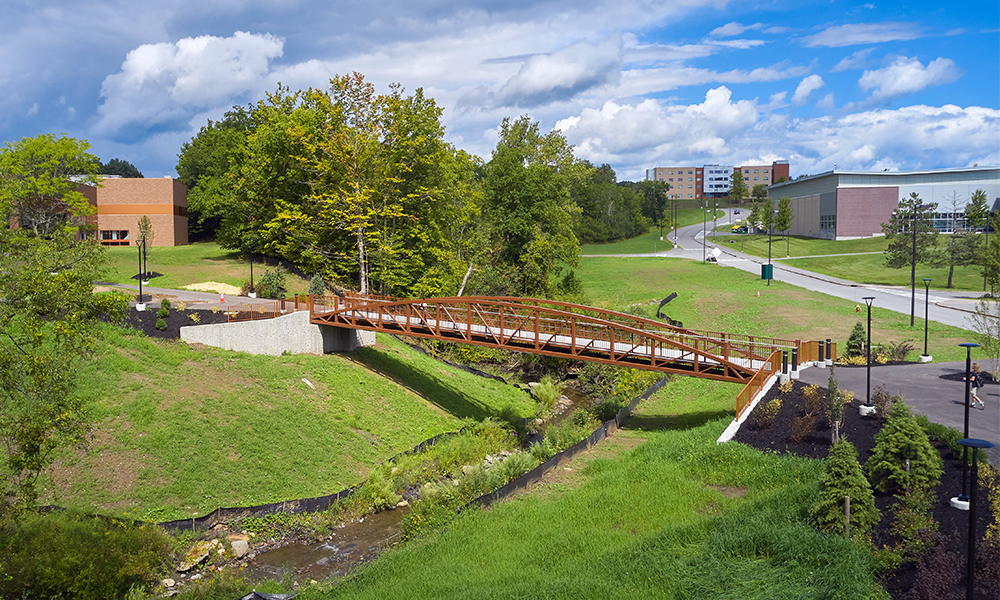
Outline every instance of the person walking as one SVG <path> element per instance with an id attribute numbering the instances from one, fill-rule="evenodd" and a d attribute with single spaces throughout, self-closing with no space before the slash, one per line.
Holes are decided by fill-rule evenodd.
<path id="1" fill-rule="evenodd" d="M 984 378 L 978 363 L 972 364 L 971 385 L 972 407 L 978 407 L 982 410 L 986 409 L 983 402 L 978 396 L 978 391 L 984 386 Z"/>

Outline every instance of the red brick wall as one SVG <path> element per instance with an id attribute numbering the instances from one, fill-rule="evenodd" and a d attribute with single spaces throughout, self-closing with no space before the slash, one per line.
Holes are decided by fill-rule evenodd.
<path id="1" fill-rule="evenodd" d="M 838 239 L 860 237 L 870 237 L 874 234 L 882 234 L 881 224 L 889 220 L 893 211 L 898 207 L 899 199 L 898 187 L 842 188 L 837 189 L 837 213 L 836 234 Z"/>
<path id="2" fill-rule="evenodd" d="M 782 176 L 786 180 L 790 180 L 790 165 L 787 163 L 772 163 L 772 183 L 778 181 Z"/>
<path id="3" fill-rule="evenodd" d="M 130 242 L 134 245 L 138 238 L 138 221 L 144 215 L 148 216 L 152 224 L 154 233 L 153 246 L 174 246 L 187 244 L 187 190 L 185 184 L 170 178 L 122 178 L 104 180 L 97 192 L 98 222 L 100 230 L 129 230 Z"/>

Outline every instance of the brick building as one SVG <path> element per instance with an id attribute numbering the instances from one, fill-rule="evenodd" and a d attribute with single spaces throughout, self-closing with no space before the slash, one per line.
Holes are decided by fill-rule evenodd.
<path id="1" fill-rule="evenodd" d="M 881 224 L 889 221 L 900 200 L 916 191 L 922 202 L 935 202 L 938 206 L 934 224 L 942 231 L 948 231 L 951 223 L 964 220 L 964 207 L 974 191 L 981 189 L 986 192 L 988 204 L 993 210 L 1000 210 L 1000 167 L 975 167 L 968 168 L 898 172 L 831 171 L 774 185 L 767 192 L 775 208 L 780 197 L 786 196 L 791 199 L 794 216 L 790 234 L 836 240 L 851 239 L 882 235 Z"/>
<path id="2" fill-rule="evenodd" d="M 86 219 L 93 233 L 102 244 L 111 246 L 134 245 L 138 244 L 138 221 L 144 215 L 150 218 L 154 234 L 152 246 L 175 246 L 188 244 L 187 187 L 179 181 L 171 178 L 123 178 L 109 177 L 102 180 L 101 187 L 81 186 L 83 193 L 97 209 L 97 214 Z"/>
<path id="3" fill-rule="evenodd" d="M 667 197 L 676 199 L 728 198 L 733 172 L 740 172 L 744 177 L 748 190 L 752 190 L 754 186 L 762 184 L 768 186 L 782 177 L 789 179 L 789 163 L 785 161 L 777 161 L 769 165 L 758 165 L 736 166 L 711 164 L 698 167 L 693 166 L 671 167 L 659 167 L 646 170 L 646 179 L 666 182 L 672 187 Z"/>

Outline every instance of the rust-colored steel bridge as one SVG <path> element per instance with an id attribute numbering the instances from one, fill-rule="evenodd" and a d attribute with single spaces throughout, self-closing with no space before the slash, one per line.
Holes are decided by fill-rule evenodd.
<path id="1" fill-rule="evenodd" d="M 531 298 L 499 297 L 458 297 L 423 299 L 403 299 L 345 294 L 341 296 L 310 297 L 308 302 L 312 323 L 469 344 L 608 364 L 745 384 L 759 378 L 762 370 L 769 374 L 781 369 L 780 351 L 801 347 L 799 342 L 774 338 L 683 329 L 645 318 L 574 304 Z"/>

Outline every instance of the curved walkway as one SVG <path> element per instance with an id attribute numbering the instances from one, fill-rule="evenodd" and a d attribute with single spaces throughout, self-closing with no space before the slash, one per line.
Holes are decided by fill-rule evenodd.
<path id="1" fill-rule="evenodd" d="M 960 380 L 956 381 L 945 377 L 965 376 L 966 362 L 954 362 L 875 366 L 871 367 L 871 387 L 873 391 L 882 384 L 891 395 L 902 394 L 905 401 L 916 413 L 926 415 L 930 421 L 964 431 L 964 417 L 965 383 Z M 978 394 L 985 404 L 985 409 L 971 408 L 969 414 L 969 436 L 975 438 L 984 439 L 1000 446 L 1000 385 L 991 382 Z M 865 400 L 867 389 L 867 369 L 863 367 L 836 367 L 834 373 L 840 389 L 854 392 L 857 399 Z M 827 387 L 830 372 L 828 368 L 813 368 L 800 371 L 800 382 Z M 1000 449 L 992 449 L 989 454 L 991 464 L 1000 468 Z M 992 366 L 984 362 L 981 366 L 992 370 Z"/>

